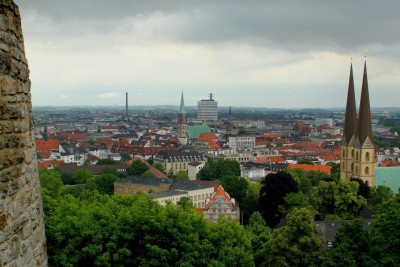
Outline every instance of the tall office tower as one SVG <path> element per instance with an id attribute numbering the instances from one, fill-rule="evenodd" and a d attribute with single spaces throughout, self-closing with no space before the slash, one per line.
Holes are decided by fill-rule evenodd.
<path id="1" fill-rule="evenodd" d="M 183 93 L 182 92 L 181 97 L 180 110 L 178 116 L 178 127 L 177 136 L 179 141 L 182 145 L 186 145 L 187 143 L 187 115 L 185 110 Z"/>
<path id="2" fill-rule="evenodd" d="M 358 119 L 357 118 L 355 100 L 353 74 L 351 65 L 346 109 L 345 116 L 345 121 L 341 149 L 341 173 L 340 175 L 342 179 L 349 179 L 352 177 L 359 178 L 367 182 L 370 187 L 374 187 L 374 162 L 375 156 L 374 146 L 372 140 L 372 130 L 368 83 L 366 62 L 365 61 L 364 68 L 359 114 Z"/>
<path id="3" fill-rule="evenodd" d="M 197 117 L 199 120 L 208 121 L 217 121 L 218 119 L 218 102 L 213 99 L 214 94 L 210 93 L 210 98 L 205 100 L 198 101 L 197 112 Z"/>

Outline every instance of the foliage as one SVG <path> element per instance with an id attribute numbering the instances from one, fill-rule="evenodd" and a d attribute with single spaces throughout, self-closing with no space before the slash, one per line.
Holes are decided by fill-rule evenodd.
<path id="1" fill-rule="evenodd" d="M 122 152 L 120 153 L 121 159 L 122 161 L 126 162 L 132 159 L 132 158 L 131 154 L 130 154 L 126 152 Z"/>
<path id="2" fill-rule="evenodd" d="M 240 208 L 243 213 L 243 225 L 247 225 L 248 222 L 253 213 L 259 210 L 259 194 L 261 186 L 260 182 L 251 182 L 250 180 L 246 180 L 247 184 L 247 194 L 245 200 L 238 204 L 240 204 Z"/>
<path id="3" fill-rule="evenodd" d="M 295 209 L 305 208 L 310 210 L 312 211 L 314 210 L 312 206 L 308 203 L 306 198 L 305 195 L 300 192 L 296 192 L 298 193 L 291 193 L 287 194 L 284 198 L 284 204 L 279 206 L 279 211 L 283 214 L 281 215 L 285 216 L 289 213 Z"/>
<path id="4" fill-rule="evenodd" d="M 164 173 L 165 173 L 165 170 L 162 164 L 158 162 L 156 162 L 151 165 L 156 168 L 158 170 Z"/>
<path id="5" fill-rule="evenodd" d="M 267 244 L 270 238 L 270 234 L 271 230 L 266 224 L 264 220 L 259 212 L 256 212 L 251 215 L 248 225 L 247 225 L 246 229 L 250 234 L 251 239 L 252 243 L 252 249 L 254 258 L 254 262 L 256 266 L 260 266 L 264 262 L 266 261 L 264 251 L 268 249 Z"/>
<path id="6" fill-rule="evenodd" d="M 140 176 L 144 174 L 149 169 L 146 163 L 145 163 L 140 160 L 134 160 L 132 164 L 127 169 L 128 176 L 129 175 L 136 176 Z"/>
<path id="7" fill-rule="evenodd" d="M 41 189 L 47 191 L 47 195 L 53 198 L 56 198 L 59 194 L 60 191 L 63 186 L 63 183 L 60 175 L 58 171 L 45 169 L 41 169 L 43 170 L 40 170 L 39 174 Z"/>
<path id="8" fill-rule="evenodd" d="M 303 164 L 314 165 L 314 163 L 309 159 L 303 158 L 299 158 L 301 159 L 298 159 L 297 163 L 299 164 Z"/>
<path id="9" fill-rule="evenodd" d="M 368 182 L 361 180 L 363 179 L 353 177 L 349 180 L 352 181 L 354 181 L 358 183 L 359 185 L 357 194 L 362 196 L 363 198 L 367 200 L 369 197 L 371 192 L 371 188 L 369 187 Z"/>
<path id="10" fill-rule="evenodd" d="M 176 174 L 175 178 L 180 179 L 187 180 L 189 178 L 187 172 L 182 170 L 180 171 Z"/>
<path id="11" fill-rule="evenodd" d="M 262 215 L 265 220 L 270 227 L 274 227 L 283 217 L 282 213 L 279 210 L 279 206 L 285 204 L 284 197 L 288 194 L 294 192 L 298 192 L 298 184 L 289 173 L 285 172 L 269 173 L 261 182 L 261 186 L 259 198 L 259 207 Z"/>
<path id="12" fill-rule="evenodd" d="M 120 163 L 119 161 L 116 161 L 111 158 L 107 158 L 105 159 L 99 159 L 96 164 L 97 165 L 116 165 Z"/>
<path id="13" fill-rule="evenodd" d="M 245 199 L 247 195 L 248 184 L 245 178 L 244 178 L 237 176 L 230 175 L 223 178 L 221 184 L 225 191 L 241 205 L 241 204 Z"/>
<path id="14" fill-rule="evenodd" d="M 50 266 L 254 266 L 249 235 L 245 229 L 236 222 L 226 219 L 222 219 L 215 224 L 209 223 L 192 209 L 170 204 L 163 207 L 145 195 L 139 194 L 130 197 L 98 195 L 96 192 L 91 200 L 79 200 L 70 195 L 58 200 L 51 216 L 46 217 L 46 233 Z"/>
<path id="15" fill-rule="evenodd" d="M 335 239 L 333 243 L 333 247 L 329 251 L 329 258 L 336 264 L 333 266 L 365 266 L 369 252 L 369 240 L 368 231 L 363 229 L 363 222 L 361 219 L 357 219 L 350 222 L 343 222 L 337 231 L 335 235 Z"/>
<path id="16" fill-rule="evenodd" d="M 240 176 L 240 165 L 238 161 L 220 158 L 216 160 L 209 158 L 206 163 L 205 166 L 201 169 L 197 175 L 197 178 L 204 180 L 222 180 L 226 176 L 234 175 L 235 176 Z"/>
<path id="17" fill-rule="evenodd" d="M 340 180 L 339 183 L 321 181 L 318 186 L 314 188 L 312 196 L 313 202 L 314 207 L 323 215 L 334 214 L 338 216 L 343 219 L 351 219 L 358 215 L 360 210 L 366 206 L 366 200 L 362 196 L 358 195 L 358 183 L 345 180 Z"/>
<path id="18" fill-rule="evenodd" d="M 336 182 L 338 182 L 340 178 L 340 163 L 329 162 L 325 164 L 327 165 L 325 166 L 330 166 L 332 167 L 331 171 L 331 175 L 330 177 Z"/>
<path id="19" fill-rule="evenodd" d="M 96 188 L 99 192 L 99 193 L 104 194 L 112 195 L 114 191 L 114 182 L 118 181 L 119 179 L 119 177 L 113 174 L 109 173 L 105 173 L 95 178 Z"/>
<path id="20" fill-rule="evenodd" d="M 382 203 L 389 199 L 393 196 L 393 192 L 392 192 L 391 188 L 383 185 L 378 185 L 380 186 L 375 187 L 373 191 L 371 192 L 370 197 L 368 200 L 368 205 L 371 207 L 376 207 Z"/>
<path id="21" fill-rule="evenodd" d="M 400 266 L 400 256 L 399 252 L 400 238 L 400 231 L 397 230 L 400 228 L 400 194 L 396 194 L 396 195 L 380 205 L 377 210 L 377 214 L 374 216 L 370 225 L 370 236 L 371 266 Z"/>
<path id="22" fill-rule="evenodd" d="M 146 177 L 149 177 L 154 178 L 155 176 L 155 174 L 151 172 L 149 170 L 145 172 L 141 175 L 143 176 Z"/>
<path id="23" fill-rule="evenodd" d="M 287 217 L 287 225 L 280 228 L 274 231 L 267 243 L 267 247 L 264 251 L 265 255 L 265 261 L 259 266 L 310 266 L 314 259 L 314 255 L 321 250 L 322 244 L 322 238 L 316 237 L 315 235 L 317 231 L 316 225 L 314 223 L 312 213 L 307 209 L 303 208 L 301 209 L 294 209 Z"/>
<path id="24" fill-rule="evenodd" d="M 73 185 L 80 184 L 86 184 L 87 180 L 93 177 L 93 173 L 91 171 L 84 169 L 80 169 L 76 171 L 72 174 L 71 181 L 70 185 L 71 184 Z"/>

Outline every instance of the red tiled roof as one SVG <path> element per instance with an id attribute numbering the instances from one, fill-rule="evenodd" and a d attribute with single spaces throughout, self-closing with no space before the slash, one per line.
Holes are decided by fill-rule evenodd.
<path id="1" fill-rule="evenodd" d="M 48 168 L 52 166 L 57 166 L 64 163 L 63 159 L 58 161 L 50 161 L 38 162 L 38 168 L 41 169 Z"/>
<path id="2" fill-rule="evenodd" d="M 149 171 L 155 175 L 155 178 L 168 178 L 168 176 L 164 173 L 159 170 L 148 163 L 147 161 L 137 157 L 134 157 L 134 158 L 128 161 L 127 164 L 130 165 L 134 162 L 133 161 L 139 160 L 139 161 L 143 162 L 147 165 L 149 169 L 147 170 Z"/>
<path id="3" fill-rule="evenodd" d="M 38 151 L 50 150 L 54 150 L 58 151 L 59 149 L 59 144 L 58 140 L 54 139 L 48 139 L 47 143 L 44 139 L 37 139 L 36 141 L 35 139 L 36 149 Z"/>
<path id="4" fill-rule="evenodd" d="M 214 140 L 208 140 L 208 142 L 210 149 L 215 150 L 217 150 L 221 148 Z"/>
<path id="5" fill-rule="evenodd" d="M 313 165 L 305 164 L 289 164 L 288 167 L 290 169 L 300 169 L 304 171 L 312 171 L 321 172 L 329 174 L 331 174 L 332 166 Z"/>
<path id="6" fill-rule="evenodd" d="M 269 133 L 265 134 L 259 136 L 262 138 L 273 139 L 278 139 L 282 137 L 282 134 L 276 133 Z"/>
<path id="7" fill-rule="evenodd" d="M 208 210 L 211 204 L 215 202 L 215 201 L 218 196 L 222 196 L 226 202 L 231 202 L 231 198 L 227 192 L 225 192 L 224 188 L 221 186 L 219 186 L 212 196 L 210 200 L 208 202 L 205 207 L 200 210 L 206 211 Z M 234 210 L 235 206 L 232 202 L 232 210 L 233 208 Z"/>
<path id="8" fill-rule="evenodd" d="M 335 161 L 339 159 L 334 155 L 321 155 L 321 158 L 325 161 Z"/>
<path id="9" fill-rule="evenodd" d="M 285 162 L 284 158 L 281 156 L 258 156 L 260 157 L 256 157 L 256 162 L 259 163 L 269 163 L 267 162 L 278 163 Z"/>
<path id="10" fill-rule="evenodd" d="M 197 141 L 205 141 L 212 140 L 216 141 L 218 139 L 215 133 L 201 133 L 199 137 L 198 136 Z"/>
<path id="11" fill-rule="evenodd" d="M 42 159 L 48 159 L 51 155 L 52 153 L 49 151 L 41 151 L 37 152 L 40 156 Z"/>

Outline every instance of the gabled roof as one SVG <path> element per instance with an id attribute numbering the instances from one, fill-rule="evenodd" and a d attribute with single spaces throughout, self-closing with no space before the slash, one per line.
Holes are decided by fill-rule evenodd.
<path id="1" fill-rule="evenodd" d="M 45 140 L 41 139 L 37 139 L 36 141 L 35 139 L 36 149 L 38 151 L 50 150 L 54 150 L 58 151 L 59 150 L 59 146 L 60 144 L 57 139 L 48 139 L 47 143 Z"/>
<path id="2" fill-rule="evenodd" d="M 232 202 L 231 198 L 227 192 L 225 192 L 224 188 L 221 186 L 219 186 L 212 196 L 211 198 L 206 205 L 202 210 L 205 211 L 207 211 L 210 207 L 216 200 L 218 197 L 222 197 L 226 202 L 230 202 L 232 209 L 236 209 L 236 205 Z"/>
<path id="3" fill-rule="evenodd" d="M 205 133 L 201 133 L 197 139 L 197 141 L 203 141 L 214 140 L 216 141 L 218 139 L 215 133 L 207 132 Z"/>

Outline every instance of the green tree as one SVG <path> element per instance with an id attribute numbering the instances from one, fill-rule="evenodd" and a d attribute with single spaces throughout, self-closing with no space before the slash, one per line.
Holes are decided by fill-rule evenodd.
<path id="1" fill-rule="evenodd" d="M 121 159 L 122 161 L 126 162 L 132 159 L 132 158 L 131 154 L 130 154 L 126 152 L 122 152 L 120 153 Z"/>
<path id="2" fill-rule="evenodd" d="M 250 180 L 246 180 L 248 184 L 247 187 L 247 194 L 245 199 L 240 204 L 241 211 L 243 212 L 243 224 L 246 225 L 249 221 L 250 218 L 254 212 L 259 211 L 259 197 L 261 185 L 260 182 L 251 182 Z"/>
<path id="3" fill-rule="evenodd" d="M 158 162 L 156 162 L 151 165 L 156 168 L 158 170 L 164 173 L 165 173 L 165 170 L 162 164 Z"/>
<path id="4" fill-rule="evenodd" d="M 168 171 L 167 176 L 167 177 L 173 179 L 171 178 L 175 178 L 175 175 L 172 168 Z"/>
<path id="5" fill-rule="evenodd" d="M 140 176 L 144 174 L 149 169 L 146 163 L 141 161 L 142 160 L 134 160 L 132 164 L 127 169 L 128 176 L 129 175 L 136 176 Z"/>
<path id="6" fill-rule="evenodd" d="M 118 181 L 119 179 L 119 177 L 113 174 L 109 173 L 106 173 L 96 177 L 95 181 L 96 183 L 96 187 L 99 192 L 99 193 L 104 194 L 112 195 L 114 192 L 114 182 Z"/>
<path id="7" fill-rule="evenodd" d="M 339 183 L 321 181 L 318 186 L 314 188 L 312 196 L 313 200 L 313 204 L 316 210 L 318 210 L 320 214 L 324 215 L 333 214 L 338 216 L 343 219 L 351 219 L 358 215 L 360 210 L 366 206 L 366 200 L 362 196 L 358 195 L 358 183 L 345 180 L 340 180 Z"/>
<path id="8" fill-rule="evenodd" d="M 264 220 L 259 212 L 255 212 L 250 217 L 248 225 L 246 226 L 246 230 L 250 233 L 252 244 L 252 250 L 254 258 L 254 262 L 256 266 L 261 266 L 266 260 L 264 251 L 268 249 L 267 244 L 268 240 L 269 242 L 271 229 L 267 226 Z"/>
<path id="9" fill-rule="evenodd" d="M 335 239 L 333 243 L 333 247 L 329 251 L 328 255 L 330 259 L 329 262 L 333 262 L 336 264 L 327 266 L 365 266 L 368 260 L 369 248 L 369 239 L 368 232 L 363 227 L 363 222 L 361 219 L 357 219 L 350 222 L 344 221 L 337 231 L 335 235 Z"/>
<path id="10" fill-rule="evenodd" d="M 299 192 L 295 193 L 291 193 L 287 194 L 284 198 L 284 204 L 279 206 L 279 211 L 285 216 L 289 213 L 295 209 L 305 208 L 311 210 L 309 211 L 314 211 L 314 208 L 307 201 L 306 197 L 303 193 Z"/>
<path id="11" fill-rule="evenodd" d="M 279 210 L 279 206 L 285 204 L 284 198 L 288 193 L 298 192 L 298 184 L 289 173 L 285 172 L 269 173 L 261 182 L 260 194 L 259 199 L 259 206 L 261 213 L 263 217 L 266 221 L 269 227 L 273 227 L 278 224 L 283 217 L 282 213 Z"/>
<path id="12" fill-rule="evenodd" d="M 189 179 L 188 175 L 186 171 L 181 171 L 183 170 L 179 171 L 176 175 L 175 178 L 184 180 L 188 180 Z"/>
<path id="13" fill-rule="evenodd" d="M 370 259 L 370 266 L 400 266 L 400 255 L 399 251 L 400 239 L 400 231 L 396 230 L 400 228 L 400 194 L 396 194 L 396 195 L 380 205 L 377 209 L 377 214 L 374 216 L 370 225 L 370 251 L 371 255 Z"/>
<path id="14" fill-rule="evenodd" d="M 216 160 L 212 159 L 209 158 L 206 163 L 205 166 L 201 169 L 197 175 L 197 178 L 204 180 L 221 180 L 226 176 L 234 175 L 235 176 L 240 176 L 240 165 L 238 161 L 226 159 L 221 158 Z"/>
<path id="15" fill-rule="evenodd" d="M 384 186 L 385 185 L 380 185 L 376 187 L 375 187 L 373 191 L 372 191 L 369 199 L 368 200 L 368 205 L 373 208 L 376 207 L 381 204 L 385 201 L 393 197 L 393 193 L 390 187 Z"/>
<path id="16" fill-rule="evenodd" d="M 280 228 L 274 231 L 271 236 L 264 251 L 265 255 L 265 261 L 259 266 L 309 266 L 313 263 L 315 255 L 322 249 L 322 238 L 316 237 L 317 229 L 310 210 L 303 208 L 301 209 L 294 209 L 287 217 L 287 225 Z"/>
<path id="17" fill-rule="evenodd" d="M 151 172 L 149 170 L 145 172 L 141 175 L 145 177 L 150 177 L 154 178 L 155 176 L 155 174 Z"/>
<path id="18" fill-rule="evenodd" d="M 244 201 L 246 199 L 248 187 L 248 184 L 245 178 L 244 178 L 237 176 L 230 175 L 223 178 L 221 184 L 225 191 L 241 205 Z"/>
<path id="19" fill-rule="evenodd" d="M 76 171 L 72 174 L 71 180 L 71 184 L 75 185 L 76 184 L 86 184 L 87 180 L 93 178 L 93 174 L 91 171 L 84 169 L 80 169 Z"/>
<path id="20" fill-rule="evenodd" d="M 60 192 L 63 187 L 63 183 L 60 175 L 58 171 L 53 170 L 43 169 L 44 170 L 40 170 L 39 174 L 40 182 L 42 190 L 47 190 L 47 193 L 50 197 L 55 198 L 60 195 Z"/>

